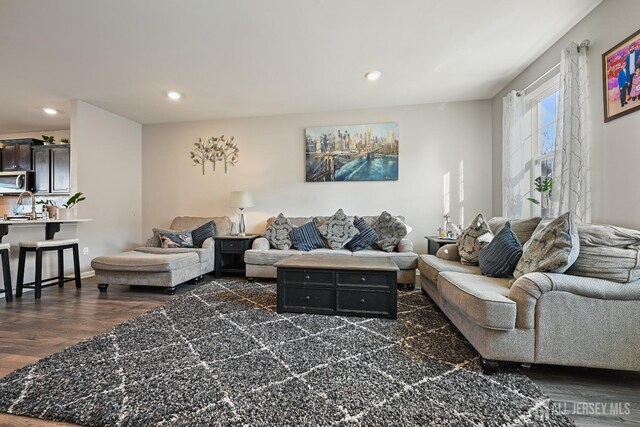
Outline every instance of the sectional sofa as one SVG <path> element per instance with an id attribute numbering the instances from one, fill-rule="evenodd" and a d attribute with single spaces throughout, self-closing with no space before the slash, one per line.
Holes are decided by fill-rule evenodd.
<path id="1" fill-rule="evenodd" d="M 496 361 L 564 365 L 639 371 L 640 365 L 640 285 L 638 265 L 640 261 L 640 232 L 617 227 L 578 224 L 581 250 L 576 265 L 565 274 L 549 273 L 529 273 L 514 281 L 482 276 L 479 267 L 461 264 L 454 246 L 443 246 L 437 255 L 421 255 L 418 262 L 421 288 L 441 309 L 482 356 L 483 367 L 489 372 L 498 368 Z M 541 218 L 526 220 L 511 220 L 512 229 L 523 245 L 530 237 Z M 507 220 L 502 218 L 493 218 L 488 222 L 495 235 Z"/>
<path id="2" fill-rule="evenodd" d="M 387 252 L 380 250 L 370 249 L 354 252 L 344 249 L 331 249 L 327 248 L 317 249 L 306 252 L 295 249 L 283 250 L 273 248 L 265 237 L 260 237 L 254 241 L 252 248 L 245 252 L 246 276 L 251 279 L 256 278 L 277 278 L 277 269 L 272 265 L 277 262 L 292 255 L 319 254 L 332 254 L 359 257 L 387 257 L 394 261 L 398 268 L 397 283 L 406 285 L 410 289 L 414 289 L 416 276 L 415 272 L 418 262 L 418 255 L 413 252 L 413 243 L 405 237 L 397 246 L 393 252 Z M 314 219 L 314 217 L 289 217 L 291 224 L 298 227 Z M 379 216 L 362 216 L 370 226 Z M 267 229 L 276 218 L 272 217 L 267 220 Z M 316 217 L 321 222 L 325 221 L 328 217 Z"/>

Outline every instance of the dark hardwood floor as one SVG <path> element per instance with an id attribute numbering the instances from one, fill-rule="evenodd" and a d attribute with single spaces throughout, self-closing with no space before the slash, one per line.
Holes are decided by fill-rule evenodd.
<path id="1" fill-rule="evenodd" d="M 134 288 L 123 286 L 111 286 L 106 294 L 101 294 L 97 291 L 95 282 L 92 278 L 83 280 L 83 289 L 77 290 L 69 284 L 63 289 L 52 287 L 44 289 L 42 299 L 37 303 L 30 292 L 21 299 L 9 304 L 0 299 L 0 377 L 10 372 L 97 334 L 153 308 L 163 304 L 197 286 L 189 284 L 179 287 L 175 296 L 166 295 L 162 289 Z M 580 426 L 627 425 L 640 424 L 640 373 L 545 366 L 535 366 L 525 372 L 545 393 L 560 405 Z M 0 426 L 68 426 L 69 424 L 44 421 L 25 417 L 18 417 L 0 413 Z M 617 415 L 611 415 L 613 405 L 623 413 Z"/>

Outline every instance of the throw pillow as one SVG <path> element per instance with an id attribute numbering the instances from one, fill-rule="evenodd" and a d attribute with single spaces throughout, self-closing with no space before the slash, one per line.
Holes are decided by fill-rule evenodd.
<path id="1" fill-rule="evenodd" d="M 378 236 L 376 243 L 381 249 L 387 252 L 392 252 L 404 237 L 411 231 L 411 227 L 407 226 L 404 222 L 397 217 L 392 215 L 385 211 L 383 211 L 381 215 L 373 222 L 372 227 Z"/>
<path id="2" fill-rule="evenodd" d="M 346 248 L 354 252 L 367 249 L 371 247 L 379 238 L 377 234 L 373 228 L 362 218 L 356 217 L 354 221 L 354 226 L 358 229 L 359 233 L 355 237 L 345 244 Z"/>
<path id="3" fill-rule="evenodd" d="M 479 266 L 482 274 L 486 276 L 504 278 L 511 277 L 523 253 L 522 246 L 516 235 L 512 230 L 510 222 L 506 222 L 503 227 L 487 246 L 480 251 L 479 258 Z"/>
<path id="4" fill-rule="evenodd" d="M 535 232 L 523 249 L 523 254 L 513 274 L 516 279 L 528 273 L 535 272 L 547 272 L 564 273 L 575 261 L 579 254 L 579 240 L 577 228 L 572 214 L 567 212 L 551 222 L 545 227 Z"/>
<path id="5" fill-rule="evenodd" d="M 195 229 L 191 232 L 193 240 L 193 243 L 195 247 L 201 248 L 204 242 L 208 238 L 214 238 L 216 235 L 216 227 L 214 221 L 210 221 L 206 223 Z"/>
<path id="6" fill-rule="evenodd" d="M 288 250 L 292 247 L 292 242 L 290 238 L 290 233 L 293 228 L 288 218 L 281 213 L 280 213 L 273 223 L 266 229 L 265 237 L 275 249 Z"/>
<path id="7" fill-rule="evenodd" d="M 153 236 L 151 239 L 151 246 L 154 247 L 162 247 L 162 243 L 160 237 L 160 233 L 181 233 L 189 231 L 190 230 L 176 230 L 170 229 L 156 228 L 152 228 Z"/>
<path id="8" fill-rule="evenodd" d="M 349 241 L 359 233 L 358 229 L 354 225 L 352 221 L 344 213 L 340 208 L 334 215 L 329 218 L 322 224 L 318 226 L 318 230 L 323 237 L 328 241 L 329 245 L 332 249 L 340 249 Z"/>
<path id="9" fill-rule="evenodd" d="M 324 248 L 324 243 L 314 221 L 312 220 L 299 227 L 294 227 L 289 234 L 293 244 L 297 249 L 304 251 L 309 251 L 315 249 Z"/>
<path id="10" fill-rule="evenodd" d="M 187 231 L 179 231 L 177 232 L 161 232 L 158 234 L 160 239 L 162 248 L 193 248 L 194 246 L 191 232 Z"/>
<path id="11" fill-rule="evenodd" d="M 478 259 L 481 249 L 490 243 L 493 238 L 493 235 L 487 222 L 481 213 L 472 222 L 469 227 L 464 230 L 458 237 L 456 242 L 460 258 L 460 262 L 465 265 L 478 265 Z"/>

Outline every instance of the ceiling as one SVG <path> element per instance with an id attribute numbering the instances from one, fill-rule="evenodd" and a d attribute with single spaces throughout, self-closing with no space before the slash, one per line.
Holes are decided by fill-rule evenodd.
<path id="1" fill-rule="evenodd" d="M 323 111 L 491 98 L 602 0 L 456 0 L 211 0 L 0 0 L 0 133 L 69 128 L 70 99 L 80 99 L 143 124 Z M 384 73 L 376 83 L 367 82 L 363 75 L 374 68 Z M 167 89 L 180 91 L 186 96 L 176 103 L 165 97 Z M 62 113 L 54 117 L 44 115 L 40 109 L 45 105 L 59 109 Z"/>

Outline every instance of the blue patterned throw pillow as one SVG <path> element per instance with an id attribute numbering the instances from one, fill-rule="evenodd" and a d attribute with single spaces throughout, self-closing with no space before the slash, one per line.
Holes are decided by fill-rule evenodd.
<path id="1" fill-rule="evenodd" d="M 204 242 L 208 238 L 214 238 L 216 234 L 216 227 L 214 221 L 210 221 L 206 223 L 195 229 L 191 232 L 193 241 L 193 245 L 196 247 L 201 248 Z"/>
<path id="2" fill-rule="evenodd" d="M 373 228 L 362 218 L 356 217 L 354 221 L 354 226 L 358 229 L 359 233 L 345 245 L 346 248 L 354 252 L 367 249 L 371 247 L 375 243 L 376 243 L 379 237 Z"/>
<path id="3" fill-rule="evenodd" d="M 161 247 L 166 248 L 194 248 L 193 242 L 192 235 L 190 231 L 178 231 L 176 232 L 160 232 L 158 235 L 161 243 Z"/>
<path id="4" fill-rule="evenodd" d="M 488 245 L 481 249 L 479 255 L 479 266 L 482 274 L 486 276 L 504 278 L 511 277 L 515 269 L 518 262 L 522 256 L 523 252 L 522 246 L 517 237 L 511 229 L 511 225 L 508 221 L 501 230 Z"/>
<path id="5" fill-rule="evenodd" d="M 294 246 L 298 249 L 304 251 L 309 251 L 315 249 L 324 248 L 324 242 L 313 220 L 299 227 L 294 227 L 289 234 Z"/>

